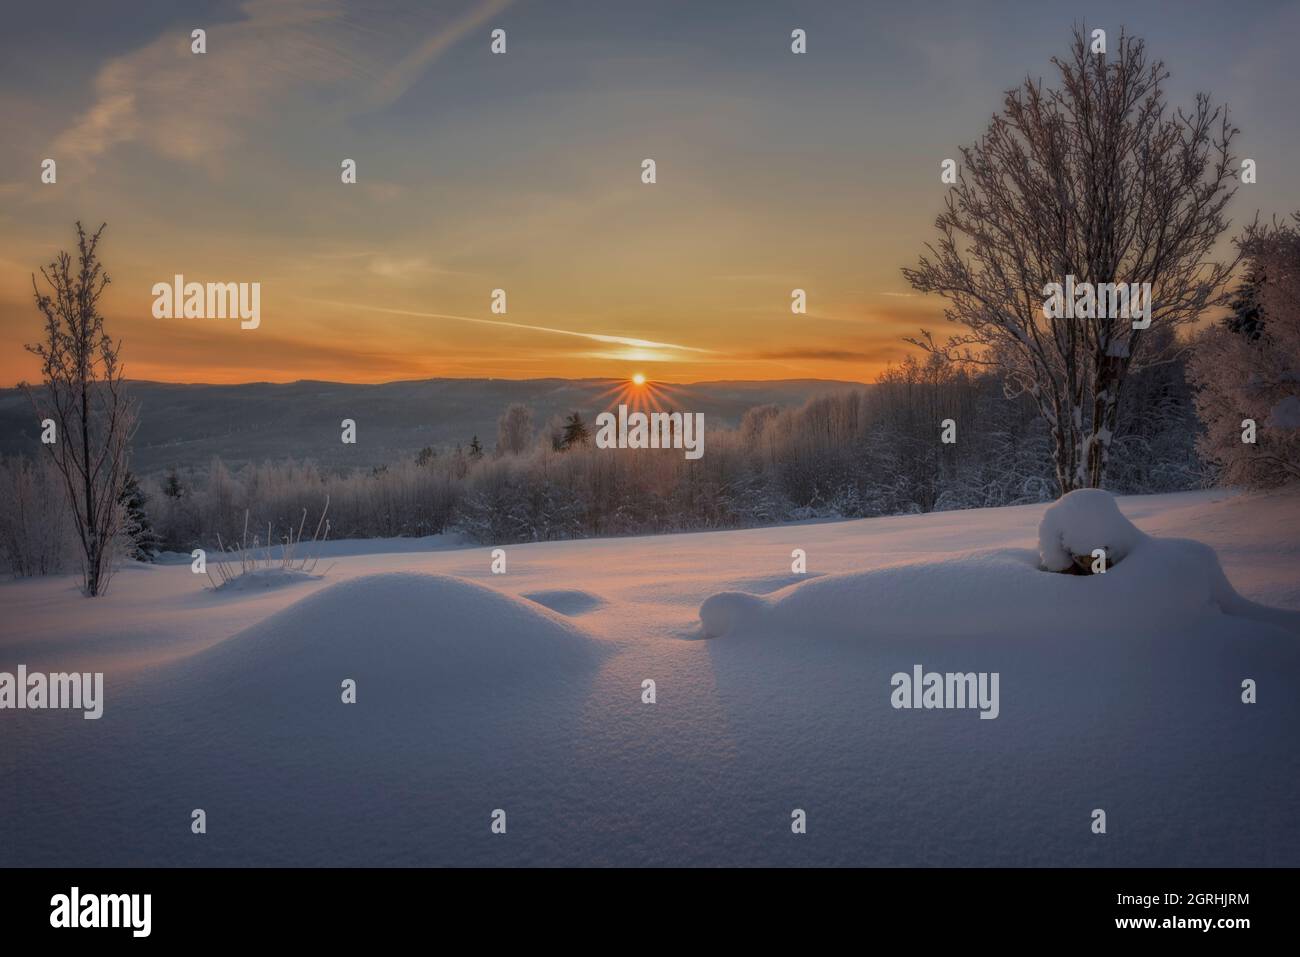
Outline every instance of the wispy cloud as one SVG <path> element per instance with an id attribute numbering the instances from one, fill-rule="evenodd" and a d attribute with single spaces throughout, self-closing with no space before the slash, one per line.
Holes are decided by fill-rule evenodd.
<path id="1" fill-rule="evenodd" d="M 375 108 L 389 105 L 405 93 L 438 57 L 468 33 L 508 7 L 513 0 L 484 0 L 429 37 L 417 48 L 409 53 L 393 66 L 371 87 L 367 100 L 369 106 Z"/>
<path id="2" fill-rule="evenodd" d="M 400 280 L 423 276 L 443 274 L 444 271 L 432 265 L 424 257 L 398 258 L 386 256 L 377 256 L 369 262 L 368 271 L 383 278 Z"/>
<path id="3" fill-rule="evenodd" d="M 207 54 L 192 54 L 188 30 L 164 33 L 141 48 L 106 62 L 94 80 L 94 102 L 53 144 L 54 155 L 89 164 L 118 144 L 140 139 L 165 156 L 195 162 L 211 162 L 241 140 L 245 123 L 252 117 L 275 107 L 308 83 L 330 83 L 353 74 L 355 66 L 330 28 L 342 15 L 342 6 L 331 0 L 249 0 L 243 6 L 244 20 L 207 27 Z"/>
<path id="4" fill-rule="evenodd" d="M 754 354 L 752 358 L 760 360 L 793 360 L 798 359 L 809 360 L 860 362 L 876 362 L 880 356 L 879 352 L 867 352 L 833 349 L 789 349 L 776 351 L 762 352 Z"/>
<path id="5" fill-rule="evenodd" d="M 341 0 L 245 0 L 241 20 L 207 26 L 207 53 L 192 54 L 189 30 L 172 29 L 138 49 L 107 61 L 94 78 L 92 104 L 56 137 L 51 147 L 54 156 L 90 165 L 119 144 L 140 140 L 167 157 L 214 167 L 245 138 L 257 122 L 289 114 L 303 97 L 327 101 L 332 93 L 341 113 L 385 106 L 404 93 L 435 60 L 466 33 L 508 5 L 509 0 L 487 0 L 469 5 L 467 12 L 442 25 L 394 65 L 394 43 L 411 34 L 404 22 L 381 36 L 369 25 L 357 23 Z M 374 182 L 366 189 L 381 200 L 393 199 L 401 190 L 396 184 Z"/>
<path id="6" fill-rule="evenodd" d="M 580 338 L 601 343 L 656 350 L 664 349 L 703 354 L 712 354 L 713 350 L 645 339 L 585 332 L 499 320 L 493 320 L 455 315 L 386 308 L 368 305 L 317 299 L 306 299 L 302 301 L 356 311 L 365 311 L 393 315 L 455 321 Z"/>

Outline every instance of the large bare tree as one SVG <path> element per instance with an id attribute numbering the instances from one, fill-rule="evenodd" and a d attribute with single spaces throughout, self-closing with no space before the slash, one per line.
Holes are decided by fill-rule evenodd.
<path id="1" fill-rule="evenodd" d="M 1092 38 L 1077 27 L 1069 57 L 1051 59 L 1059 75 L 1055 89 L 1031 78 L 1005 94 L 1004 105 L 980 140 L 961 149 L 962 165 L 935 225 L 942 235 L 904 275 L 915 289 L 947 298 L 946 317 L 968 328 L 941 345 L 925 330 L 916 345 L 1002 372 L 1008 395 L 1029 394 L 1051 430 L 1059 492 L 1102 485 L 1126 377 L 1136 366 L 1168 357 L 1143 352 L 1149 331 L 1189 323 L 1226 299 L 1225 288 L 1236 262 L 1212 262 L 1213 248 L 1229 223 L 1223 211 L 1236 189 L 1236 161 L 1230 150 L 1235 133 L 1224 107 L 1213 107 L 1207 94 L 1198 94 L 1190 110 L 1169 110 L 1162 85 L 1169 76 L 1162 62 L 1149 62 L 1142 40 L 1121 33 L 1108 52 L 1093 52 Z M 1151 328 L 1137 330 L 1126 317 L 1045 318 L 1046 287 L 1069 276 L 1079 283 L 1151 283 Z"/>
<path id="2" fill-rule="evenodd" d="M 34 274 L 32 278 L 36 306 L 45 320 L 44 341 L 26 347 L 41 359 L 43 388 L 22 384 L 40 420 L 53 420 L 55 441 L 44 444 L 62 478 L 82 554 L 85 595 L 102 595 L 112 573 L 124 512 L 121 501 L 126 478 L 128 445 L 136 420 L 136 409 L 125 393 L 118 344 L 107 335 L 97 303 L 110 280 L 96 254 L 104 225 L 90 235 L 77 222 L 77 255 L 62 251 L 40 272 L 49 291 L 41 291 Z"/>

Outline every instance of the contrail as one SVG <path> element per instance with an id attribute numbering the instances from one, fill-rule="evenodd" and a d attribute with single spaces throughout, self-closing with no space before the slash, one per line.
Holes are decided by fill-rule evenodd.
<path id="1" fill-rule="evenodd" d="M 637 338 L 583 332 L 497 320 L 492 320 L 463 316 L 403 310 L 317 299 L 305 299 L 302 301 L 343 308 L 414 317 L 441 319 L 519 329 L 581 338 L 608 344 L 615 344 L 647 348 L 656 348 L 713 355 L 714 350 Z"/>
<path id="2" fill-rule="evenodd" d="M 369 105 L 373 108 L 388 106 L 409 90 L 427 67 L 471 30 L 476 28 L 509 6 L 513 0 L 488 0 L 472 7 L 441 31 L 427 38 L 421 45 L 401 59 L 384 75 L 370 92 Z"/>

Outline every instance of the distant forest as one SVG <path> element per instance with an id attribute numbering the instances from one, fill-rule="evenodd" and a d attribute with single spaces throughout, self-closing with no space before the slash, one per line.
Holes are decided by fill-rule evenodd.
<path id="1" fill-rule="evenodd" d="M 420 536 L 454 531 L 473 543 L 494 544 L 767 525 L 816 518 L 851 518 L 1051 501 L 1057 495 L 1047 428 L 1026 398 L 1007 398 L 995 376 L 975 374 L 935 354 L 891 366 L 872 387 L 815 396 L 796 409 L 764 404 L 750 409 L 735 428 L 706 427 L 705 455 L 689 462 L 679 449 L 613 450 L 595 448 L 593 424 L 574 412 L 537 426 L 527 405 L 511 404 L 501 415 L 496 436 L 485 442 L 475 435 L 452 447 L 428 447 L 407 459 L 368 469 L 327 469 L 308 461 L 282 460 L 230 469 L 217 457 L 204 469 L 172 470 L 131 485 L 127 547 L 140 559 L 158 550 L 187 551 L 240 541 L 248 515 L 249 536 L 278 543 L 301 525 L 314 528 L 328 497 L 330 538 Z M 1171 360 L 1145 368 L 1127 385 L 1129 401 L 1114 442 L 1105 485 L 1117 493 L 1147 493 L 1191 489 L 1206 483 L 1209 474 L 1196 453 L 1198 425 L 1181 359 L 1171 350 Z M 17 515 L 7 522 L 10 554 L 36 554 L 29 575 L 59 561 L 61 490 L 43 460 L 13 459 L 0 475 Z M 955 423 L 955 442 L 941 442 L 943 420 Z M 13 541 L 23 534 L 49 543 L 45 547 Z"/>

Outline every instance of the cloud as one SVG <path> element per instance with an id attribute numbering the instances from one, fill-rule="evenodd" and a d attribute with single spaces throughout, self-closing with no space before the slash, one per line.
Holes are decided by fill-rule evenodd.
<path id="1" fill-rule="evenodd" d="M 430 36 L 417 48 L 405 56 L 383 75 L 369 91 L 368 104 L 373 108 L 387 106 L 402 96 L 416 81 L 432 62 L 469 32 L 508 7 L 513 0 L 485 0 L 469 10 L 442 29 Z"/>
<path id="2" fill-rule="evenodd" d="M 411 35 L 411 24 L 397 21 L 381 29 L 355 18 L 340 0 L 248 0 L 242 6 L 243 19 L 207 26 L 207 53 L 193 54 L 189 29 L 170 29 L 143 47 L 106 62 L 93 81 L 93 102 L 52 143 L 52 155 L 89 165 L 120 144 L 139 140 L 166 157 L 214 167 L 243 140 L 257 122 L 276 122 L 297 112 L 299 102 L 310 97 L 314 111 L 333 94 L 339 109 L 350 96 L 353 109 L 386 105 L 406 90 L 439 55 L 474 26 L 503 7 L 506 0 L 495 0 L 471 6 L 467 13 L 438 29 L 391 68 L 396 52 L 391 46 Z M 375 183 L 369 192 L 382 200 L 398 195 L 396 185 Z"/>
<path id="3" fill-rule="evenodd" d="M 751 358 L 758 360 L 815 360 L 857 362 L 875 362 L 880 360 L 881 356 L 879 352 L 872 353 L 856 351 L 831 349 L 791 349 L 754 353 Z"/>
<path id="4" fill-rule="evenodd" d="M 712 354 L 712 350 L 664 342 L 628 337 L 585 332 L 518 323 L 502 320 L 494 320 L 454 315 L 403 310 L 317 299 L 306 299 L 307 302 L 358 311 L 365 311 L 393 315 L 456 321 L 580 338 L 611 345 L 620 345 L 653 350 L 663 349 L 702 354 Z"/>
<path id="5" fill-rule="evenodd" d="M 54 154 L 90 164 L 115 145 L 139 139 L 165 156 L 195 162 L 209 160 L 239 142 L 246 120 L 274 106 L 308 82 L 331 82 L 352 74 L 353 66 L 328 29 L 341 15 L 341 5 L 327 0 L 290 0 L 282 3 L 251 0 L 242 6 L 245 19 L 207 28 L 207 54 L 192 54 L 189 31 L 168 31 L 140 49 L 108 61 L 94 78 L 94 104 L 53 141 Z"/>
<path id="6" fill-rule="evenodd" d="M 433 274 L 439 274 L 443 271 L 433 266 L 425 259 L 420 257 L 400 259 L 384 256 L 377 256 L 371 260 L 368 266 L 370 272 L 383 278 L 401 280 L 417 276 Z"/>

